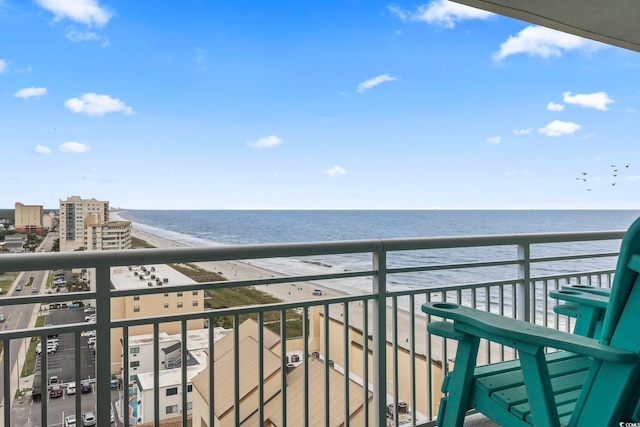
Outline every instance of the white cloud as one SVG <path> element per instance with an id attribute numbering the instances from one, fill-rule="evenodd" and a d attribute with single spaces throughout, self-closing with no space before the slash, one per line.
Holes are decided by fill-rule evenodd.
<path id="1" fill-rule="evenodd" d="M 47 89 L 45 88 L 39 88 L 32 87 L 28 88 L 24 88 L 19 90 L 15 93 L 13 95 L 14 97 L 18 97 L 26 100 L 27 99 L 33 97 L 39 98 L 39 97 L 47 94 Z"/>
<path id="2" fill-rule="evenodd" d="M 64 152 L 79 153 L 83 153 L 89 150 L 91 148 L 90 147 L 84 144 L 78 142 L 70 141 L 72 142 L 67 142 L 63 144 L 59 147 L 59 150 Z"/>
<path id="3" fill-rule="evenodd" d="M 253 146 L 257 148 L 268 148 L 280 145 L 283 141 L 278 137 L 274 135 L 272 135 L 265 137 L 261 138 L 254 142 L 249 142 L 248 145 Z"/>
<path id="4" fill-rule="evenodd" d="M 563 104 L 558 104 L 551 102 L 550 101 L 546 108 L 550 111 L 557 112 L 563 111 L 565 107 Z"/>
<path id="5" fill-rule="evenodd" d="M 360 84 L 357 91 L 361 93 L 378 85 L 385 82 L 397 80 L 397 77 L 392 77 L 387 74 L 383 74 L 368 80 Z"/>
<path id="6" fill-rule="evenodd" d="M 609 109 L 607 104 L 615 102 L 606 94 L 607 93 L 605 91 L 589 94 L 580 94 L 572 95 L 571 92 L 563 92 L 563 101 L 568 104 L 575 104 L 587 108 L 594 108 L 600 110 L 605 111 Z"/>
<path id="7" fill-rule="evenodd" d="M 65 35 L 66 38 L 74 42 L 93 41 L 98 41 L 102 39 L 97 33 L 90 31 L 79 31 L 72 27 L 68 27 L 66 30 Z"/>
<path id="8" fill-rule="evenodd" d="M 568 134 L 571 134 L 579 130 L 581 126 L 572 122 L 565 122 L 556 120 L 547 124 L 545 127 L 538 129 L 538 132 L 547 136 L 552 136 L 556 137 Z"/>
<path id="9" fill-rule="evenodd" d="M 532 128 L 528 128 L 526 129 L 516 130 L 512 131 L 517 135 L 521 135 L 530 134 L 532 130 Z"/>
<path id="10" fill-rule="evenodd" d="M 493 136 L 495 137 L 491 137 L 487 138 L 487 142 L 488 142 L 491 144 L 499 144 L 501 141 L 501 137 L 499 136 Z"/>
<path id="11" fill-rule="evenodd" d="M 36 147 L 34 149 L 35 152 L 39 154 L 48 154 L 52 151 L 47 147 L 42 145 L 36 145 Z"/>
<path id="12" fill-rule="evenodd" d="M 435 0 L 427 4 L 419 6 L 415 12 L 405 11 L 396 6 L 389 6 L 389 10 L 403 20 L 407 20 L 425 22 L 447 28 L 454 28 L 457 21 L 477 19 L 486 19 L 493 16 L 492 13 L 479 9 L 446 0 Z"/>
<path id="13" fill-rule="evenodd" d="M 101 95 L 94 93 L 85 93 L 79 98 L 72 98 L 66 101 L 64 104 L 72 112 L 98 116 L 113 112 L 121 112 L 127 115 L 134 114 L 134 111 L 121 100 L 112 98 L 108 95 Z"/>
<path id="14" fill-rule="evenodd" d="M 347 174 L 347 171 L 343 168 L 337 165 L 336 165 L 332 168 L 324 171 L 325 174 L 330 176 L 334 176 L 343 175 Z"/>
<path id="15" fill-rule="evenodd" d="M 8 64 L 6 60 L 4 59 L 0 59 L 0 73 L 3 73 L 7 71 L 8 69 Z"/>
<path id="16" fill-rule="evenodd" d="M 630 107 L 626 109 L 626 112 L 631 113 L 636 113 L 636 110 L 633 108 Z"/>
<path id="17" fill-rule="evenodd" d="M 94 25 L 100 27 L 106 25 L 113 15 L 106 7 L 100 6 L 98 0 L 37 0 L 37 3 L 43 8 L 53 13 L 55 22 L 66 18 L 76 22 L 82 23 L 90 26 Z"/>
<path id="18" fill-rule="evenodd" d="M 31 74 L 33 67 L 30 65 L 22 69 L 20 69 L 17 71 L 20 73 L 24 73 Z"/>
<path id="19" fill-rule="evenodd" d="M 501 44 L 499 52 L 495 53 L 493 58 L 498 61 L 503 59 L 510 55 L 522 53 L 526 53 L 532 56 L 540 56 L 544 58 L 551 57 L 558 57 L 562 56 L 563 51 L 578 50 L 594 50 L 604 45 L 583 38 L 540 26 L 528 26 L 514 36 L 510 36 L 508 40 Z"/>

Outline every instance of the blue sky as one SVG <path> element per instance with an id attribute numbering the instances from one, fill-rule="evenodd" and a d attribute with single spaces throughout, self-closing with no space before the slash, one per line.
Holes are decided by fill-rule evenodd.
<path id="1" fill-rule="evenodd" d="M 112 206 L 150 209 L 638 209 L 640 172 L 638 54 L 447 2 L 256 2 L 185 0 L 180 2 L 101 0 L 0 0 L 0 133 L 2 140 L 2 184 L 0 207 L 10 208 L 18 201 L 57 209 L 59 199 L 73 195 L 110 201 Z"/>

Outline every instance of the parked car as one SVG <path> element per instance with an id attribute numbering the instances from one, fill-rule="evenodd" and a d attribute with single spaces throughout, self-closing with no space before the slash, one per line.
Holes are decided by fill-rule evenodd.
<path id="1" fill-rule="evenodd" d="M 4 322 L 5 321 L 5 317 L 4 314 L 0 314 L 0 322 Z"/>
<path id="2" fill-rule="evenodd" d="M 50 385 L 59 384 L 59 380 L 58 376 L 54 376 L 56 375 L 50 377 L 49 382 Z"/>
<path id="3" fill-rule="evenodd" d="M 83 426 L 87 427 L 96 425 L 96 420 L 95 416 L 93 412 L 86 412 L 82 414 L 82 416 Z"/>
<path id="4" fill-rule="evenodd" d="M 65 418 L 65 422 L 64 426 L 67 427 L 75 427 L 77 426 L 76 421 L 76 416 L 74 415 L 70 415 Z"/>
<path id="5" fill-rule="evenodd" d="M 71 382 L 67 384 L 66 393 L 67 395 L 71 395 L 76 393 L 76 384 L 75 382 Z"/>
<path id="6" fill-rule="evenodd" d="M 80 389 L 82 394 L 91 393 L 92 391 L 92 384 L 87 381 L 82 381 L 81 383 L 81 387 Z"/>
<path id="7" fill-rule="evenodd" d="M 110 409 L 110 422 L 113 423 L 115 422 L 115 416 L 114 411 L 112 406 Z"/>
<path id="8" fill-rule="evenodd" d="M 50 397 L 53 398 L 61 397 L 62 395 L 62 388 L 60 385 L 56 384 L 51 387 L 50 393 Z"/>

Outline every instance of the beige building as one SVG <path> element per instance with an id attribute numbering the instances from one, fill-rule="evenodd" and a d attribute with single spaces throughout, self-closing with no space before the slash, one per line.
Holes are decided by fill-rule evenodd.
<path id="1" fill-rule="evenodd" d="M 43 233 L 43 205 L 25 205 L 19 202 L 15 202 L 15 230 L 19 233 Z"/>
<path id="2" fill-rule="evenodd" d="M 85 218 L 94 213 L 92 221 L 96 223 L 107 223 L 109 220 L 109 201 L 99 201 L 95 199 L 83 199 L 78 196 L 72 196 L 64 200 L 60 200 L 59 227 L 60 249 L 61 252 L 78 250 L 84 247 L 85 241 L 84 237 L 85 229 Z"/>
<path id="3" fill-rule="evenodd" d="M 100 250 L 111 250 L 132 249 L 131 228 L 131 221 L 116 221 L 104 223 L 100 221 L 100 215 L 96 213 L 91 213 L 85 218 L 84 223 L 85 227 L 84 234 L 84 249 L 89 251 Z"/>
<path id="4" fill-rule="evenodd" d="M 111 271 L 111 284 L 115 290 L 124 290 L 146 288 L 152 286 L 163 287 L 167 292 L 154 294 L 111 298 L 111 320 L 145 317 L 153 319 L 164 315 L 183 314 L 204 310 L 204 292 L 200 290 L 175 292 L 170 290 L 172 286 L 181 285 L 196 284 L 193 280 L 167 265 L 161 264 L 142 266 L 114 267 Z M 122 365 L 121 359 L 122 345 L 122 328 L 114 328 L 111 332 L 111 359 L 112 371 L 120 373 Z M 159 324 L 159 330 L 168 334 L 177 334 L 181 332 L 181 322 L 165 322 Z M 128 327 L 130 336 L 153 333 L 153 324 Z M 187 330 L 202 329 L 204 325 L 204 319 L 187 320 Z"/>

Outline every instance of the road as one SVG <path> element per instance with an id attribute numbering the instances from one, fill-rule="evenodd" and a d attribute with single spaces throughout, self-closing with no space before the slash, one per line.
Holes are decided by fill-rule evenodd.
<path id="1" fill-rule="evenodd" d="M 35 305 L 31 304 L 30 305 L 14 306 L 4 306 L 1 311 L 5 316 L 5 321 L 0 325 L 0 330 L 23 329 L 28 328 Z M 24 272 L 10 290 L 3 298 L 7 298 L 17 295 L 30 295 L 34 286 L 39 290 L 43 292 L 49 272 L 43 271 L 35 271 L 33 272 Z M 23 346 L 21 342 L 17 341 L 12 341 L 9 355 L 3 350 L 0 354 L 0 367 L 5 357 L 9 357 L 10 365 L 12 368 L 12 372 L 16 377 L 16 385 L 18 384 L 20 372 L 22 367 L 17 365 L 18 352 L 26 353 L 28 346 Z M 48 233 L 39 249 L 43 251 L 51 251 L 54 240 L 58 237 L 57 233 Z M 4 411 L 4 390 L 0 386 L 0 411 Z M 0 384 L 4 384 L 4 372 L 0 368 Z M 27 287 L 30 277 L 34 277 L 33 285 Z M 0 415 L 0 424 L 3 419 Z M 15 290 L 21 287 L 21 290 Z"/>

